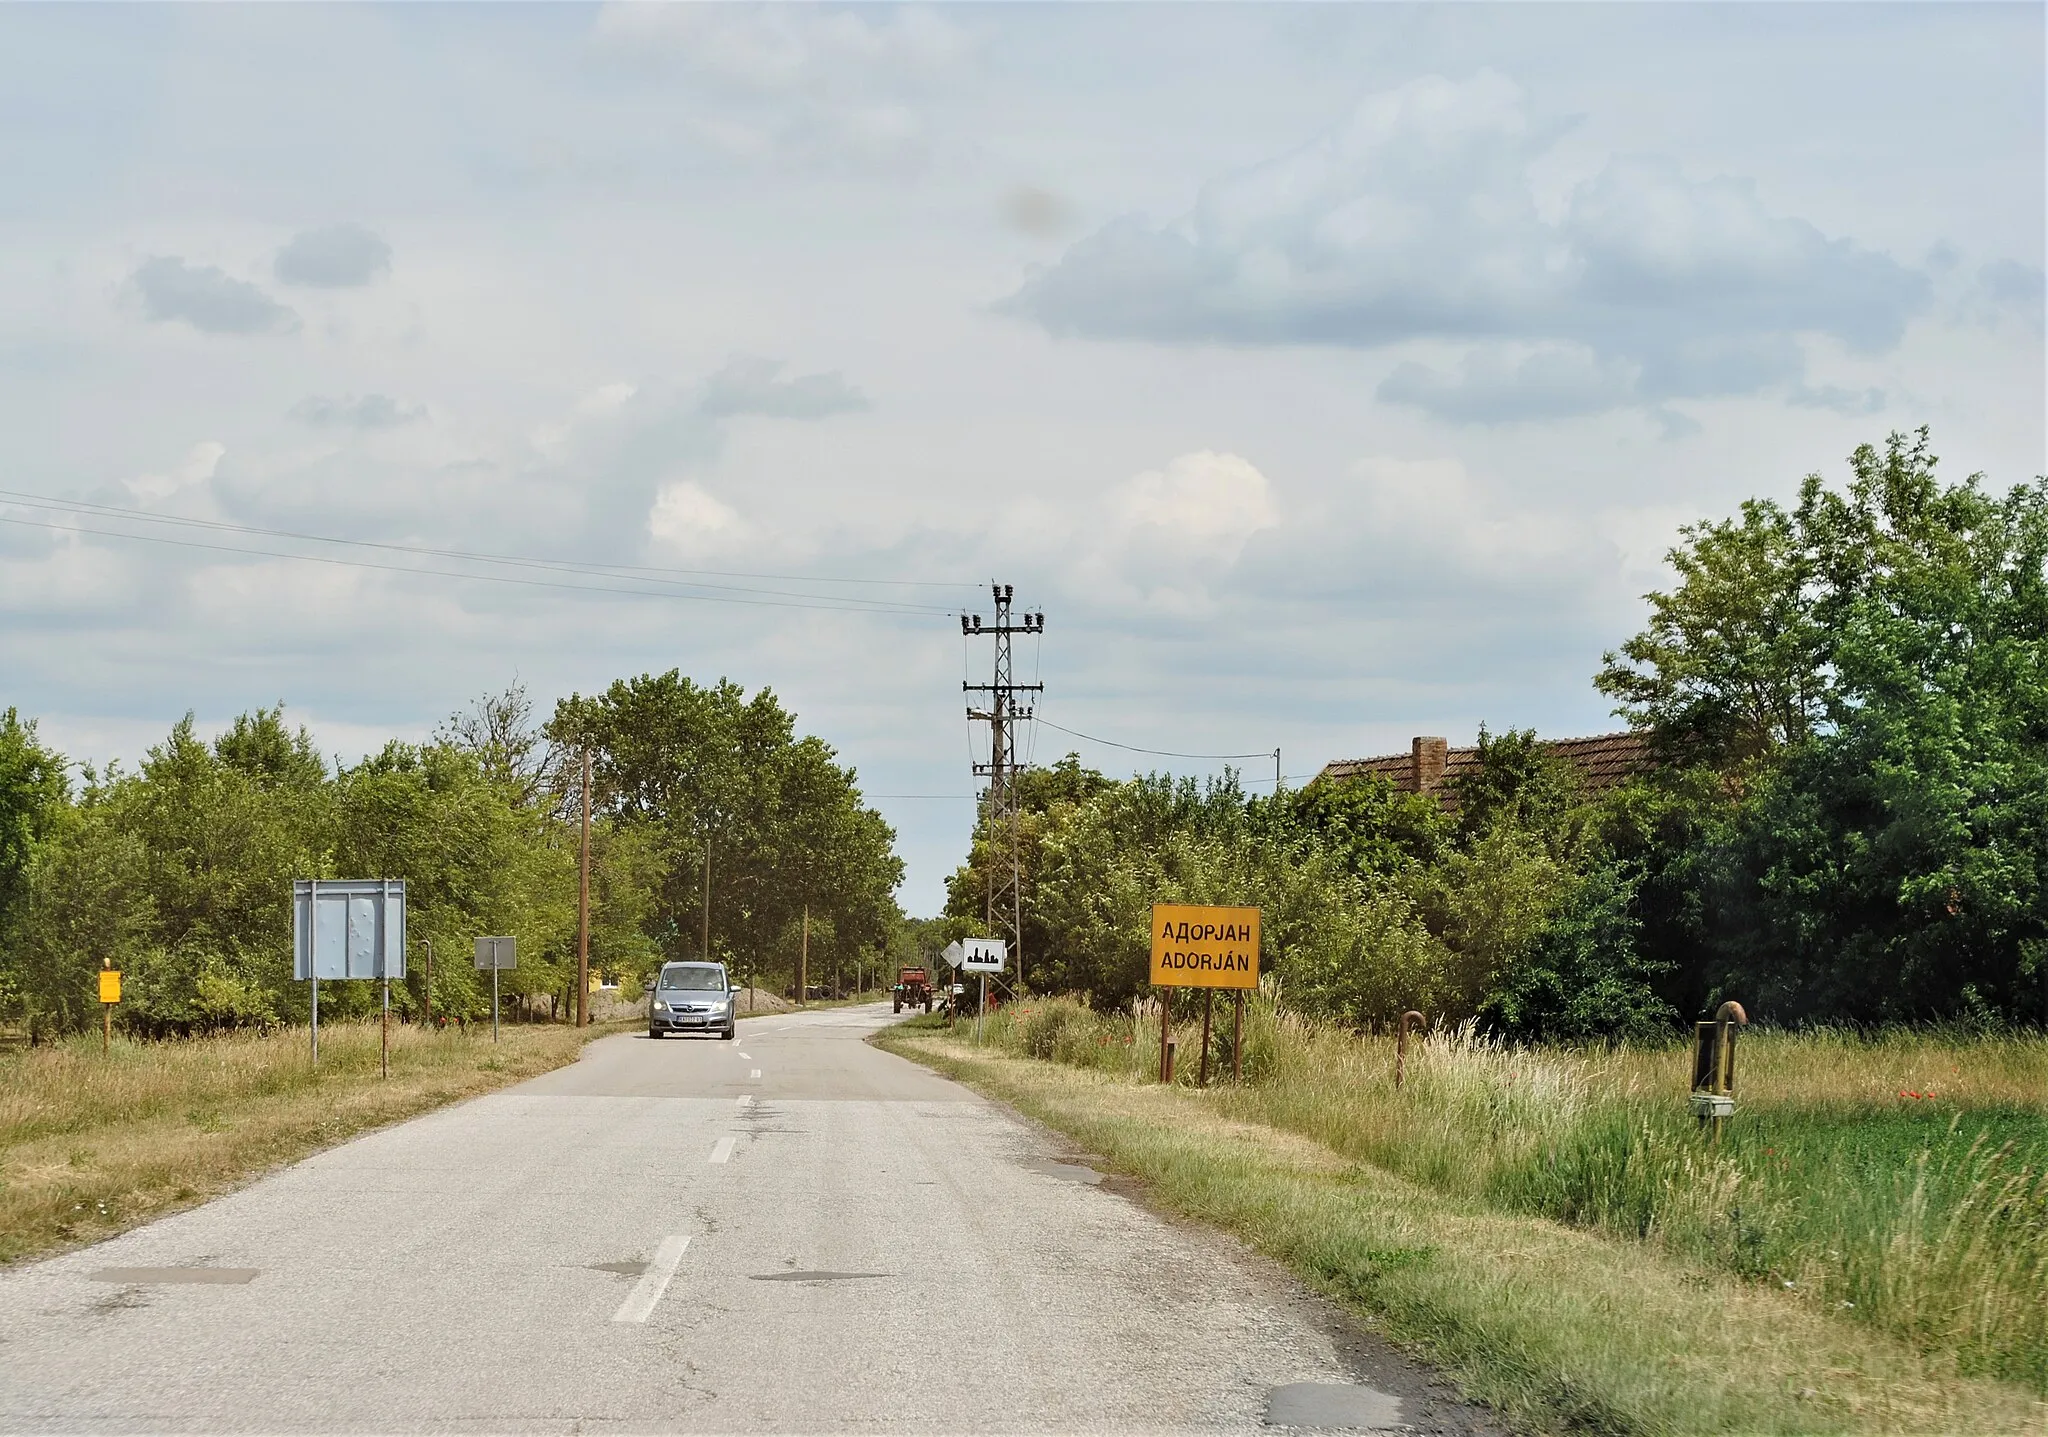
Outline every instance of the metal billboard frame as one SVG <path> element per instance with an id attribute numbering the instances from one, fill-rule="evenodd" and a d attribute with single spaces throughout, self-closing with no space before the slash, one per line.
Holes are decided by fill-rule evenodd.
<path id="1" fill-rule="evenodd" d="M 319 980 L 382 980 L 381 1071 L 388 1077 L 389 1049 L 389 985 L 392 978 L 404 979 L 406 972 L 406 885 L 403 879 L 293 880 L 293 947 L 295 980 L 310 982 L 311 1054 L 316 1068 L 319 1056 Z"/>
<path id="2" fill-rule="evenodd" d="M 403 979 L 406 975 L 406 884 L 400 879 L 317 880 L 294 880 L 293 905 L 294 978 L 298 981 L 380 979 Z"/>

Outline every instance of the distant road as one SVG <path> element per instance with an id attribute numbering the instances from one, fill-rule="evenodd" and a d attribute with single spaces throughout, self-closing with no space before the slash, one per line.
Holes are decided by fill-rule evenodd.
<path id="1" fill-rule="evenodd" d="M 1011 1113 L 859 1040 L 893 1019 L 881 1006 L 746 1020 L 736 1042 L 616 1037 L 594 1044 L 575 1066 L 334 1148 L 223 1199 L 74 1254 L 0 1273 L 0 1429 L 19 1431 L 533 1432 L 1246 1431 L 1260 1428 L 1271 1388 L 1301 1382 L 1350 1384 L 1372 1362 L 1386 1379 L 1330 1310 L 1225 1238 L 1167 1223 L 1106 1188 Z M 1438 1404 L 1410 1395 L 1407 1421 Z"/>

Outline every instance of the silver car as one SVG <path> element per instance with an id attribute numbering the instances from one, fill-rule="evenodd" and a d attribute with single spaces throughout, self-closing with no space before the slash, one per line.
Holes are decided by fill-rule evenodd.
<path id="1" fill-rule="evenodd" d="M 659 1038 L 671 1033 L 714 1033 L 728 1041 L 736 1036 L 732 989 L 725 967 L 719 963 L 679 962 L 664 965 L 653 988 L 649 1018 L 649 1038 Z"/>

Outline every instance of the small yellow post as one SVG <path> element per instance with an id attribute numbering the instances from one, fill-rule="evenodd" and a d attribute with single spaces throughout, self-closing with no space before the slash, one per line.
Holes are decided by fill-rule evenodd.
<path id="1" fill-rule="evenodd" d="M 103 959 L 103 967 L 98 976 L 99 998 L 103 1007 L 103 1055 L 110 1054 L 111 1040 L 111 1014 L 113 1005 L 121 1000 L 121 972 L 111 968 L 111 959 Z"/>

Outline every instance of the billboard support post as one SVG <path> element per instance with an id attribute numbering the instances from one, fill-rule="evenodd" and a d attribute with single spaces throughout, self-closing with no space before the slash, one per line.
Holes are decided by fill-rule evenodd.
<path id="1" fill-rule="evenodd" d="M 319 1059 L 319 981 L 317 967 L 309 961 L 308 966 L 311 987 L 310 1008 L 311 1048 L 311 1066 L 317 1070 Z M 318 907 L 319 880 L 310 880 L 310 893 L 316 912 Z"/>
<path id="2" fill-rule="evenodd" d="M 389 1075 L 390 1023 L 390 1001 L 389 978 L 388 973 L 382 980 L 382 1002 L 380 1056 L 380 1076 L 386 1080 Z"/>

